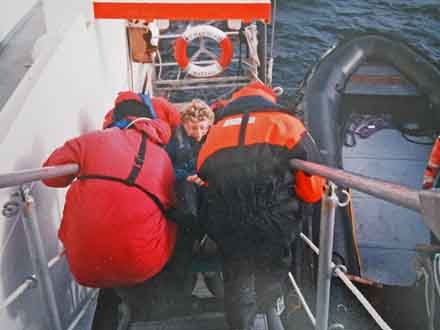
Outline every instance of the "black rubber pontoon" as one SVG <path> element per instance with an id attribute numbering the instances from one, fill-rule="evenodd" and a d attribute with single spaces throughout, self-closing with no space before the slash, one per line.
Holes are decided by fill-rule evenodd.
<path id="1" fill-rule="evenodd" d="M 344 116 L 343 110 L 344 104 L 343 100 L 348 90 L 347 86 L 351 84 L 350 80 L 357 71 L 369 61 L 373 61 L 393 69 L 414 87 L 418 98 L 424 98 L 431 111 L 436 112 L 434 118 L 440 118 L 440 70 L 422 53 L 400 41 L 384 35 L 366 35 L 341 43 L 335 47 L 325 55 L 309 74 L 304 83 L 302 104 L 306 122 L 319 147 L 325 164 L 334 167 L 343 168 Z M 356 229 L 348 208 L 338 210 L 335 233 L 335 252 L 342 257 L 352 274 L 361 275 L 361 258 L 358 244 L 356 240 Z M 395 99 L 402 103 L 402 96 L 384 95 L 376 95 L 372 92 L 357 96 L 364 103 L 369 103 L 372 107 L 383 98 L 391 100 L 390 105 Z M 370 204 L 360 205 L 364 208 L 372 207 Z M 377 276 L 374 280 L 381 282 L 381 276 Z M 353 167 L 358 169 L 362 166 L 357 165 Z M 383 153 L 389 152 L 383 147 Z"/>

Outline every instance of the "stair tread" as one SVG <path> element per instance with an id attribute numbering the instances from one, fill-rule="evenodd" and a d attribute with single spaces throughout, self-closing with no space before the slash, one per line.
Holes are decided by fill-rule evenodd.
<path id="1" fill-rule="evenodd" d="M 134 322 L 129 325 L 129 330 L 225 330 L 229 329 L 225 318 L 224 313 L 214 312 L 206 313 L 195 315 L 172 318 L 166 320 L 143 322 Z M 255 330 L 268 330 L 266 318 L 264 314 L 258 314 L 255 323 Z"/>
<path id="2" fill-rule="evenodd" d="M 130 324 L 130 330 L 195 330 L 199 329 L 212 330 L 224 330 L 228 328 L 226 322 L 225 318 L 223 313 L 217 313 L 205 313 L 201 314 L 167 319 L 167 320 L 156 321 L 142 322 L 135 322 Z"/>

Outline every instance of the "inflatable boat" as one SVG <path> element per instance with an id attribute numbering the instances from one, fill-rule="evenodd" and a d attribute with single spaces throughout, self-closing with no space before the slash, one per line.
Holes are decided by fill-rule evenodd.
<path id="1" fill-rule="evenodd" d="M 432 146 L 440 130 L 440 69 L 427 56 L 399 39 L 385 35 L 373 34 L 360 36 L 341 42 L 327 52 L 305 78 L 299 91 L 297 109 L 303 113 L 305 121 L 319 147 L 324 164 L 369 176 L 403 184 L 420 190 L 424 173 Z M 430 232 L 419 219 L 419 215 L 362 193 L 352 192 L 352 202 L 337 214 L 334 252 L 348 267 L 350 273 L 376 283 L 409 286 L 416 281 L 416 273 L 413 264 L 417 245 L 431 243 Z"/>

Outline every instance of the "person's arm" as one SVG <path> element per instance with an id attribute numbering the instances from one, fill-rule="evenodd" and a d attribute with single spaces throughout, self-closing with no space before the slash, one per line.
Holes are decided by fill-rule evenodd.
<path id="1" fill-rule="evenodd" d="M 63 146 L 56 149 L 43 164 L 43 167 L 62 165 L 69 164 L 73 163 L 80 164 L 80 147 L 78 139 L 74 139 L 66 142 Z M 77 174 L 73 174 L 55 178 L 42 180 L 44 184 L 51 187 L 65 187 L 69 185 L 75 178 Z"/>
<path id="2" fill-rule="evenodd" d="M 295 174 L 295 191 L 298 198 L 307 203 L 315 203 L 320 201 L 323 195 L 326 180 L 323 178 L 315 175 L 311 175 L 299 170 Z M 307 131 L 302 137 L 298 144 L 293 149 L 290 158 L 295 158 L 312 162 L 319 163 L 321 162 L 320 154 L 316 144 L 310 134 Z"/>

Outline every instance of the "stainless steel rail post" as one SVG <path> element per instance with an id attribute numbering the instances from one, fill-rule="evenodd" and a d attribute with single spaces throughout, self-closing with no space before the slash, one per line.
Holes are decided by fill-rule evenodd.
<path id="1" fill-rule="evenodd" d="M 329 182 L 322 200 L 320 230 L 319 263 L 319 268 L 317 288 L 316 315 L 316 330 L 328 330 L 328 323 L 330 296 L 330 289 L 333 270 L 332 263 L 332 256 L 334 235 L 335 211 L 339 201 L 335 191 L 336 187 L 333 183 Z"/>
<path id="2" fill-rule="evenodd" d="M 50 329 L 57 330 L 62 330 L 60 318 L 48 266 L 48 260 L 46 255 L 39 228 L 35 208 L 35 203 L 29 188 L 22 186 L 20 190 L 24 205 L 22 217 L 29 251 L 34 269 L 38 282 L 38 286 L 40 290 L 44 306 L 48 320 Z"/>

